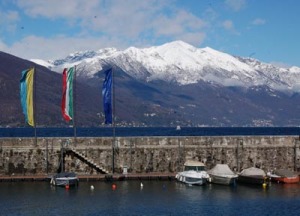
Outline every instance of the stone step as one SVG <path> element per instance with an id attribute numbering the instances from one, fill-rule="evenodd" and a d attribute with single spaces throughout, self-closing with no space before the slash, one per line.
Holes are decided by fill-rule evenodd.
<path id="1" fill-rule="evenodd" d="M 106 169 L 100 166 L 90 159 L 88 158 L 84 155 L 72 148 L 73 149 L 69 149 L 77 155 L 84 159 L 86 162 L 95 167 L 99 170 L 100 170 L 105 173 L 107 174 L 108 172 Z"/>

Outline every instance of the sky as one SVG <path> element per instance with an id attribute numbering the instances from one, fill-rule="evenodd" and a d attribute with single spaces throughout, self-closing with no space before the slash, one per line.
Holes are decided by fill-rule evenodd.
<path id="1" fill-rule="evenodd" d="M 0 50 L 27 59 L 37 59 L 52 60 L 64 57 L 69 54 L 77 51 L 94 50 L 110 47 L 114 47 L 122 50 L 132 46 L 139 48 L 158 46 L 171 41 L 181 40 L 199 48 L 209 47 L 233 55 L 256 58 L 261 61 L 285 67 L 296 66 L 300 67 L 300 15 L 299 11 L 300 5 L 300 0 L 86 0 L 0 0 Z"/>

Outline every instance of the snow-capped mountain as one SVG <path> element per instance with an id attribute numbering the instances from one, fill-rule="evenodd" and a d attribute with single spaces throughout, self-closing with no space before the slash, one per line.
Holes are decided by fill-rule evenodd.
<path id="1" fill-rule="evenodd" d="M 61 93 L 62 67 L 77 66 L 77 79 L 75 91 L 76 101 L 77 124 L 84 127 L 91 126 L 99 126 L 104 120 L 101 92 L 101 86 L 104 76 L 103 72 L 109 66 L 114 66 L 115 102 L 115 112 L 118 126 L 214 126 L 300 126 L 299 109 L 300 94 L 291 90 L 297 90 L 297 82 L 299 75 L 299 68 L 295 67 L 287 69 L 278 67 L 249 58 L 236 57 L 207 48 L 198 49 L 182 42 L 174 42 L 161 46 L 144 49 L 131 48 L 122 51 L 111 48 L 97 51 L 78 52 L 59 60 L 51 61 L 38 60 L 37 63 L 56 69 L 58 73 L 18 57 L 0 51 L 0 105 L 0 114 L 0 125 L 20 126 L 24 124 L 23 116 L 19 103 L 19 80 L 21 71 L 34 65 L 38 72 L 36 87 L 37 95 L 38 119 L 39 125 L 56 126 L 65 124 L 60 114 Z M 278 89 L 290 89 L 289 94 L 270 88 L 274 86 Z M 242 85 L 249 88 L 240 87 Z"/>
<path id="2" fill-rule="evenodd" d="M 195 83 L 202 81 L 214 83 L 225 86 L 242 86 L 247 87 L 264 85 L 277 90 L 300 91 L 300 68 L 296 67 L 286 68 L 282 68 L 269 64 L 264 63 L 252 58 L 236 57 L 213 49 L 208 47 L 204 48 L 197 48 L 181 41 L 174 41 L 163 45 L 142 49 L 131 47 L 125 50 L 118 50 L 114 48 L 109 48 L 93 51 L 78 52 L 71 54 L 65 58 L 41 63 L 41 60 L 31 60 L 38 64 L 41 64 L 55 71 L 61 72 L 62 68 L 77 65 L 78 75 L 82 77 L 91 78 L 97 73 L 102 70 L 104 66 L 111 65 L 118 67 L 132 77 L 150 82 L 154 80 L 161 80 L 178 83 L 180 85 L 185 85 Z"/>

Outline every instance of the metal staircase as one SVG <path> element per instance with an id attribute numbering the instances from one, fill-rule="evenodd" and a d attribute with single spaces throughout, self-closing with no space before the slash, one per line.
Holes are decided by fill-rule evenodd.
<path id="1" fill-rule="evenodd" d="M 75 156 L 80 160 L 90 166 L 90 167 L 103 174 L 107 174 L 110 172 L 108 171 L 104 168 L 95 163 L 94 161 L 88 158 L 84 155 L 77 151 L 76 149 L 72 148 L 68 148 L 67 151 L 69 153 L 73 153 L 74 155 Z"/>

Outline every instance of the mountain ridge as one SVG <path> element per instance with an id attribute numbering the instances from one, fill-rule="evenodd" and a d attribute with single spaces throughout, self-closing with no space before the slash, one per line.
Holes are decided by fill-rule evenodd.
<path id="1" fill-rule="evenodd" d="M 85 73 L 80 75 L 91 78 L 106 65 L 116 66 L 120 68 L 131 76 L 150 82 L 154 80 L 161 80 L 169 82 L 174 82 L 180 85 L 185 85 L 199 82 L 201 80 L 207 82 L 214 82 L 226 86 L 241 86 L 245 87 L 265 85 L 275 90 L 296 92 L 300 92 L 300 82 L 296 81 L 300 79 L 300 68 L 295 66 L 288 68 L 282 68 L 269 64 L 261 62 L 257 59 L 234 56 L 213 49 L 209 47 L 201 48 L 197 48 L 182 41 L 174 41 L 163 45 L 140 49 L 135 47 L 130 47 L 122 51 L 114 48 L 107 48 L 96 51 L 86 51 L 73 53 L 62 59 L 49 61 L 44 61 L 46 66 L 52 70 L 60 72 L 62 68 L 77 65 L 78 70 L 85 70 Z M 32 61 L 42 64 L 36 60 Z"/>
<path id="2" fill-rule="evenodd" d="M 128 49 L 127 53 L 111 48 L 98 51 L 78 52 L 69 56 L 65 59 L 55 60 L 50 65 L 56 64 L 56 72 L 51 71 L 47 68 L 8 54 L 0 52 L 0 126 L 24 126 L 24 116 L 22 115 L 19 98 L 19 82 L 21 71 L 34 65 L 38 69 L 37 88 L 38 125 L 47 127 L 70 126 L 62 120 L 60 107 L 61 99 L 62 67 L 76 65 L 76 126 L 81 127 L 103 126 L 104 120 L 101 93 L 102 84 L 104 79 L 104 71 L 109 67 L 114 67 L 115 111 L 116 126 L 167 126 L 176 127 L 177 125 L 184 126 L 242 127 L 247 126 L 296 126 L 300 125 L 298 114 L 300 110 L 298 103 L 300 96 L 299 92 L 290 91 L 288 95 L 285 89 L 289 79 L 284 80 L 278 73 L 282 71 L 284 75 L 294 73 L 298 75 L 298 69 L 293 67 L 290 71 L 276 67 L 276 73 L 272 72 L 273 66 L 262 63 L 257 60 L 249 58 L 236 57 L 226 54 L 223 60 L 229 59 L 237 61 L 236 65 L 243 64 L 251 64 L 253 68 L 266 68 L 264 73 L 256 69 L 253 73 L 240 75 L 237 71 L 220 70 L 206 66 L 203 71 L 186 71 L 184 65 L 166 65 L 164 61 L 165 55 L 169 57 L 173 54 L 180 55 L 183 51 L 191 54 L 190 59 L 194 59 L 193 53 L 207 54 L 207 62 L 209 58 L 208 52 L 214 52 L 211 48 L 197 49 L 180 42 L 178 47 L 172 44 L 174 50 L 170 53 L 170 48 L 160 46 L 142 50 L 135 48 Z M 246 86 L 242 83 L 251 80 L 257 81 L 256 85 Z M 274 83 L 278 86 L 283 85 L 283 92 L 272 87 Z M 186 57 L 178 58 L 173 59 L 174 62 L 186 61 Z M 258 75 L 262 76 L 262 81 L 255 79 L 251 75 Z M 212 79 L 201 79 L 204 72 L 207 77 L 212 77 Z M 178 82 L 180 78 L 185 78 L 183 83 Z M 295 76 L 291 76 L 289 81 L 294 81 Z M 135 52 L 136 56 L 127 54 Z M 168 68 L 166 72 L 160 68 Z M 151 66 L 154 61 L 156 68 Z M 144 65 L 143 61 L 150 64 Z M 161 58 L 161 62 L 155 60 Z M 149 69 L 150 65 L 153 70 L 154 72 Z"/>

